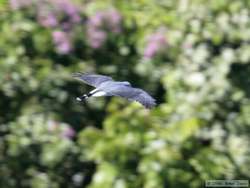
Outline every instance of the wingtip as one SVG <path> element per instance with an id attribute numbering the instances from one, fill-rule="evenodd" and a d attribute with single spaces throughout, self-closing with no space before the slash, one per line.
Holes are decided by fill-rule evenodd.
<path id="1" fill-rule="evenodd" d="M 71 77 L 79 77 L 84 73 L 78 72 L 70 74 L 73 76 Z"/>
<path id="2" fill-rule="evenodd" d="M 154 99 L 154 102 L 153 102 L 150 104 L 144 106 L 148 109 L 151 109 L 155 107 L 157 104 Z"/>
<path id="3" fill-rule="evenodd" d="M 73 77 L 77 77 L 75 78 L 79 77 L 84 76 L 92 75 L 92 73 L 86 72 L 87 73 L 80 72 L 76 72 L 71 74 L 72 76 Z"/>

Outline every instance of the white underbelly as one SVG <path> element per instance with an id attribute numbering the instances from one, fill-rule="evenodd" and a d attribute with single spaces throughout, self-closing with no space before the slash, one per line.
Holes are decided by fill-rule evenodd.
<path id="1" fill-rule="evenodd" d="M 97 97 L 106 96 L 108 94 L 106 92 L 102 91 L 97 91 L 99 92 L 95 92 L 92 96 L 93 97 Z"/>

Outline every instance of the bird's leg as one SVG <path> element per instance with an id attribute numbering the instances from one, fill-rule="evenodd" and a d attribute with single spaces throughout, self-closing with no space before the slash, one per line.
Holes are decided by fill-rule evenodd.
<path id="1" fill-rule="evenodd" d="M 81 96 L 76 98 L 77 101 L 81 101 L 90 97 L 92 95 L 90 94 L 85 94 Z"/>

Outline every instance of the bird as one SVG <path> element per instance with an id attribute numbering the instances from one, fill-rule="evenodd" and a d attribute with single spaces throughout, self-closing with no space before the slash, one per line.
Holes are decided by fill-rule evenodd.
<path id="1" fill-rule="evenodd" d="M 76 98 L 77 101 L 81 101 L 86 99 L 90 97 L 112 96 L 117 96 L 125 98 L 130 101 L 136 101 L 142 104 L 145 108 L 149 109 L 153 108 L 156 104 L 156 100 L 143 90 L 139 88 L 135 88 L 131 86 L 131 84 L 127 81 L 114 81 L 111 77 L 103 75 L 98 74 L 86 73 L 76 72 L 78 73 L 73 73 L 72 76 L 76 79 L 81 81 L 91 86 L 95 87 L 95 89 L 94 89 L 88 93 Z"/>

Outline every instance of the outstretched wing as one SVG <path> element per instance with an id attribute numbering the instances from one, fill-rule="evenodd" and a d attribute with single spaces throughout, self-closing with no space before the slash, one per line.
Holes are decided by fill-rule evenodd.
<path id="1" fill-rule="evenodd" d="M 123 97 L 131 101 L 136 101 L 140 103 L 147 108 L 151 108 L 155 106 L 156 104 L 155 99 L 151 97 L 148 93 L 141 89 L 137 88 L 129 87 L 130 86 L 118 85 L 120 86 L 116 86 L 111 89 L 107 89 L 107 91 L 106 92 L 112 95 L 117 96 Z M 105 89 L 104 90 L 105 92 Z"/>
<path id="2" fill-rule="evenodd" d="M 96 74 L 92 74 L 86 73 L 87 74 L 81 73 L 73 73 L 72 76 L 77 79 L 83 81 L 85 83 L 94 87 L 98 87 L 101 83 L 108 81 L 112 81 L 112 78 L 110 77 Z"/>
<path id="3" fill-rule="evenodd" d="M 130 99 L 130 100 L 134 100 L 140 103 L 146 107 L 147 108 L 151 108 L 155 106 L 156 104 L 155 99 L 152 97 L 146 92 L 141 89 L 136 89 L 138 93 L 139 94 L 135 96 Z"/>

